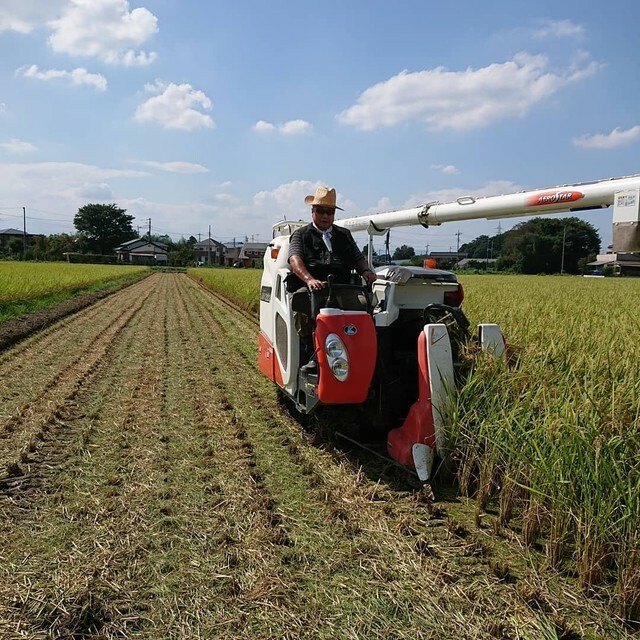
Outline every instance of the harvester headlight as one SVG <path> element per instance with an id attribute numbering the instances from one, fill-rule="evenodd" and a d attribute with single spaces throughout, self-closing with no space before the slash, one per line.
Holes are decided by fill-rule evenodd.
<path id="1" fill-rule="evenodd" d="M 336 358 L 331 365 L 331 369 L 334 375 L 339 381 L 343 381 L 347 378 L 349 371 L 349 367 L 348 363 L 345 359 L 341 358 Z"/>
<path id="2" fill-rule="evenodd" d="M 344 345 L 340 339 L 336 337 L 329 337 L 326 342 L 326 352 L 329 357 L 337 358 L 341 357 L 344 353 Z"/>
<path id="3" fill-rule="evenodd" d="M 349 374 L 349 362 L 347 349 L 339 336 L 331 332 L 325 339 L 325 351 L 330 369 L 337 380 L 344 383 Z"/>

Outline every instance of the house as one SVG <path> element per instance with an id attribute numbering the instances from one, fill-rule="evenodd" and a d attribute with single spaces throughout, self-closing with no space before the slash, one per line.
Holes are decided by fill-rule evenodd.
<path id="1" fill-rule="evenodd" d="M 225 245 L 211 238 L 208 238 L 193 245 L 193 256 L 197 264 L 225 265 L 225 255 L 226 249 Z"/>
<path id="2" fill-rule="evenodd" d="M 468 254 L 461 252 L 442 252 L 432 251 L 427 256 L 427 260 L 433 260 L 438 268 L 445 268 L 452 267 L 461 260 L 468 258 Z"/>
<path id="3" fill-rule="evenodd" d="M 614 275 L 619 276 L 640 276 L 640 253 L 607 253 L 598 255 L 595 261 L 590 262 L 587 264 L 595 270 L 601 270 L 605 267 L 612 267 Z"/>
<path id="4" fill-rule="evenodd" d="M 16 239 L 23 241 L 25 234 L 28 242 L 32 235 L 32 234 L 25 233 L 20 230 L 12 228 L 9 228 L 0 230 L 0 249 L 5 247 L 11 240 Z"/>
<path id="5" fill-rule="evenodd" d="M 254 268 L 256 267 L 261 268 L 263 265 L 263 259 L 269 243 L 246 242 L 242 246 L 237 259 L 241 263 L 243 267 Z"/>
<path id="6" fill-rule="evenodd" d="M 157 265 L 158 264 L 164 265 L 168 264 L 168 246 L 163 243 L 142 238 L 138 238 L 124 243 L 115 249 L 117 260 L 120 263 Z"/>
<path id="7" fill-rule="evenodd" d="M 242 248 L 243 243 L 234 241 L 233 243 L 229 243 L 225 244 L 225 255 L 224 262 L 225 266 L 231 267 L 240 262 L 239 259 Z"/>

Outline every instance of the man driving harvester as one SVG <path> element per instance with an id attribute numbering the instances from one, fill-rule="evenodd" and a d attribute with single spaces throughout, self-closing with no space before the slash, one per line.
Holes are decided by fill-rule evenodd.
<path id="1" fill-rule="evenodd" d="M 351 273 L 354 269 L 370 286 L 376 279 L 376 275 L 357 246 L 349 230 L 333 224 L 336 209 L 344 210 L 336 205 L 336 192 L 334 188 L 319 185 L 314 195 L 308 195 L 305 199 L 305 204 L 311 205 L 311 223 L 295 231 L 291 237 L 289 248 L 289 261 L 294 275 L 288 285 L 290 291 L 304 290 L 304 286 L 311 292 L 318 292 L 327 287 L 328 276 L 332 275 L 334 284 L 352 284 Z M 352 290 L 345 290 L 336 296 L 344 309 L 359 309 L 366 308 L 366 303 Z M 301 336 L 306 336 L 310 331 L 308 318 L 311 312 L 306 310 L 296 314 L 296 328 Z"/>
<path id="2" fill-rule="evenodd" d="M 351 283 L 350 274 L 354 268 L 370 286 L 376 279 L 376 275 L 357 246 L 349 230 L 333 224 L 336 209 L 344 210 L 336 205 L 336 192 L 334 188 L 319 185 L 314 195 L 310 195 L 305 198 L 305 203 L 311 206 L 312 223 L 295 231 L 291 237 L 289 251 L 289 262 L 301 285 L 305 285 L 311 291 L 316 291 L 326 287 L 328 275 L 332 274 L 336 284 L 347 284 Z"/>

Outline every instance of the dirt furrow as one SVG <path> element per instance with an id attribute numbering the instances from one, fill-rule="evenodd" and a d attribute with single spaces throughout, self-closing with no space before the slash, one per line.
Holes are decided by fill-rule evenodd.
<path id="1" fill-rule="evenodd" d="M 54 350 L 49 338 L 34 342 L 30 350 L 29 371 L 22 375 L 10 365 L 21 358 L 23 346 L 19 347 L 15 354 L 6 354 L 4 363 L 0 364 L 0 401 L 3 407 L 0 419 L 0 478 L 5 474 L 12 477 L 20 475 L 20 463 L 26 463 L 29 453 L 34 453 L 50 430 L 62 431 L 65 416 L 79 391 L 95 373 L 99 364 L 107 355 L 113 344 L 114 338 L 133 320 L 143 307 L 145 298 L 138 298 L 135 291 L 130 291 L 115 298 L 121 304 L 109 308 L 109 316 L 102 311 L 101 322 L 96 322 L 93 314 L 87 313 L 85 317 L 66 321 L 61 328 L 62 333 L 59 347 Z"/>
<path id="2" fill-rule="evenodd" d="M 79 637 L 98 632 L 107 637 L 123 637 L 124 632 L 140 623 L 140 607 L 131 607 L 131 599 L 139 588 L 137 582 L 127 582 L 122 576 L 129 564 L 124 558 L 136 533 L 139 516 L 127 501 L 127 489 L 137 468 L 145 478 L 138 484 L 147 487 L 148 471 L 145 458 L 149 443 L 157 443 L 159 439 L 137 428 L 139 412 L 155 407 L 164 367 L 149 366 L 147 344 L 143 338 L 160 330 L 156 313 L 140 315 L 141 322 L 122 326 L 125 335 L 117 336 L 110 366 L 102 362 L 97 376 L 77 394 L 77 402 L 84 406 L 85 414 L 77 414 L 67 422 L 70 429 L 83 433 L 74 455 L 69 455 L 57 469 L 52 469 L 41 482 L 42 491 L 29 497 L 31 510 L 15 509 L 25 501 L 6 504 L 1 509 L 3 538 L 11 543 L 2 551 L 2 573 L 13 567 L 13 572 L 2 576 L 6 590 L 0 588 L 0 619 L 26 637 Z M 140 442 L 143 453 L 135 456 L 131 441 Z M 130 376 L 119 379 L 124 364 L 130 367 Z M 136 355 L 134 368 L 126 360 Z M 148 501 L 145 496 L 141 501 L 143 511 Z M 158 421 L 150 416 L 150 424 Z"/>

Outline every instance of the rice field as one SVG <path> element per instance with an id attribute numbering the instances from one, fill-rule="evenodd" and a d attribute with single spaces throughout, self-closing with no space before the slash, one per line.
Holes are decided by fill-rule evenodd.
<path id="1" fill-rule="evenodd" d="M 497 322 L 518 355 L 510 366 L 480 359 L 452 409 L 449 445 L 461 494 L 476 496 L 478 523 L 488 511 L 498 511 L 496 530 L 518 535 L 524 544 L 543 549 L 549 566 L 576 577 L 584 590 L 593 595 L 612 592 L 621 614 L 628 619 L 640 619 L 640 407 L 640 279 L 521 276 L 474 276 L 461 276 L 466 295 L 463 307 L 473 325 L 482 322 Z M 260 271 L 208 270 L 197 273 L 203 282 L 257 309 Z"/>
<path id="2" fill-rule="evenodd" d="M 624 617 L 638 619 L 640 610 L 640 461 L 638 454 L 640 446 L 640 280 L 571 278 L 463 276 L 467 296 L 464 306 L 473 324 L 483 320 L 499 322 L 509 342 L 519 347 L 519 361 L 515 367 L 501 367 L 489 362 L 481 363 L 459 396 L 452 425 L 451 442 L 456 452 L 460 489 L 477 495 L 479 517 L 494 496 L 499 502 L 499 524 L 519 531 L 525 544 L 543 544 L 549 565 L 577 575 L 584 590 L 595 594 L 606 585 L 615 584 L 617 602 Z"/>
<path id="3" fill-rule="evenodd" d="M 244 308 L 258 313 L 259 308 L 260 282 L 263 270 L 254 269 L 200 268 L 192 268 L 187 270 L 187 274 L 207 287 L 219 292 Z"/>
<path id="4" fill-rule="evenodd" d="M 147 271 L 149 267 L 139 266 L 54 263 L 0 262 L 0 304 L 21 302 L 42 296 L 67 291 L 76 291 L 106 280 L 113 280 L 124 276 Z"/>

